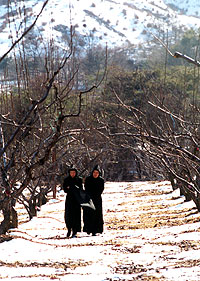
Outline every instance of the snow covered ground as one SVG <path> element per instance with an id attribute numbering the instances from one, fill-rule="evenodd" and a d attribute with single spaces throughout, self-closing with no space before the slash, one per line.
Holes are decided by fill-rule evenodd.
<path id="1" fill-rule="evenodd" d="M 173 191 L 168 182 L 139 182 L 119 183 L 107 182 L 103 196 L 104 216 L 104 234 L 96 236 L 90 236 L 85 233 L 79 233 L 77 238 L 66 238 L 66 230 L 64 220 L 64 206 L 65 194 L 61 190 L 57 195 L 57 199 L 50 199 L 46 205 L 42 206 L 38 216 L 26 223 L 21 223 L 18 229 L 11 230 L 9 234 L 12 240 L 0 244 L 0 279 L 19 281 L 25 280 L 38 281 L 43 280 L 94 281 L 167 280 L 192 281 L 200 280 L 200 215 L 197 211 L 193 202 L 184 202 L 184 197 L 179 197 L 179 190 Z M 20 219 L 24 221 L 26 215 L 22 213 Z"/>

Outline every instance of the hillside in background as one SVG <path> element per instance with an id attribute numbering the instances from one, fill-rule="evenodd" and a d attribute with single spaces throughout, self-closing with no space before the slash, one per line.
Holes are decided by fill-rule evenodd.
<path id="1" fill-rule="evenodd" d="M 69 28 L 71 24 L 75 27 L 76 32 L 79 37 L 79 45 L 83 47 L 93 44 L 100 44 L 104 45 L 107 43 L 109 47 L 119 46 L 125 44 L 131 44 L 137 46 L 140 44 L 149 43 L 154 39 L 152 33 L 161 37 L 166 36 L 167 31 L 172 37 L 176 37 L 189 28 L 199 28 L 200 24 L 200 20 L 199 9 L 200 5 L 198 1 L 187 0 L 183 1 L 161 0 L 148 1 L 150 0 L 137 1 L 125 0 L 127 1 L 99 0 L 94 1 L 76 0 L 72 1 L 58 0 L 50 0 L 47 5 L 39 20 L 32 36 L 33 38 L 39 35 L 44 39 L 54 39 L 54 41 L 65 46 L 69 33 Z M 0 29 L 1 33 L 0 46 L 1 54 L 6 51 L 8 47 L 16 37 L 16 32 L 19 36 L 24 29 L 32 23 L 42 6 L 44 1 L 33 0 L 29 1 L 12 1 L 8 8 L 6 0 L 0 0 Z"/>

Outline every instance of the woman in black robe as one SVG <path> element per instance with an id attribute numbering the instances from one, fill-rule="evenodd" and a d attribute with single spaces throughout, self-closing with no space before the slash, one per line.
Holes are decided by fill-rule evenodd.
<path id="1" fill-rule="evenodd" d="M 84 226 L 83 231 L 88 233 L 87 234 L 93 233 L 92 234 L 92 235 L 96 235 L 96 233 L 102 233 L 103 231 L 103 225 L 104 223 L 103 218 L 102 199 L 101 194 L 103 193 L 104 189 L 104 180 L 101 176 L 101 172 L 100 168 L 97 164 L 92 171 L 91 175 L 86 178 L 85 181 L 85 189 L 86 193 L 88 193 L 94 204 L 95 208 L 95 210 L 94 210 L 90 208 L 83 208 L 83 218 Z"/>
<path id="2" fill-rule="evenodd" d="M 73 167 L 72 166 L 69 170 L 69 175 L 64 179 L 63 186 L 64 192 L 67 193 L 65 204 L 65 220 L 66 226 L 68 230 L 67 237 L 70 237 L 72 231 L 72 237 L 76 237 L 77 232 L 81 232 L 81 209 L 80 205 L 75 196 L 78 188 L 82 189 L 82 180 L 78 175 L 77 169 Z"/>

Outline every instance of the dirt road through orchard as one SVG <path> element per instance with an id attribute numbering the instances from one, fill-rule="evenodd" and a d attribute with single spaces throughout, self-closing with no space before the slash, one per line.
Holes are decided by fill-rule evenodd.
<path id="1" fill-rule="evenodd" d="M 200 244 L 199 240 L 200 236 L 200 225 L 199 221 L 200 215 L 193 202 L 185 202 L 185 198 L 180 196 L 179 190 L 173 191 L 169 182 L 145 182 L 143 183 L 133 183 L 121 184 L 124 198 L 122 198 L 122 194 L 117 196 L 111 195 L 110 199 L 116 202 L 116 207 L 113 211 L 108 209 L 107 222 L 107 228 L 115 231 L 116 243 L 113 249 L 119 252 L 124 252 L 124 259 L 119 259 L 118 265 L 112 269 L 117 273 L 126 274 L 133 274 L 133 276 L 125 276 L 121 280 L 200 280 Z M 106 194 L 107 199 L 106 202 L 109 203 L 108 194 Z"/>
<path id="2" fill-rule="evenodd" d="M 7 238 L 12 240 L 0 244 L 0 280 L 22 280 L 39 281 L 43 280 L 88 281 L 119 281 L 142 280 L 171 280 L 192 281 L 200 280 L 200 215 L 193 202 L 184 202 L 184 197 L 179 197 L 179 190 L 172 191 L 171 185 L 167 182 L 113 183 L 107 181 L 103 197 L 105 229 L 104 234 L 93 237 L 83 233 L 79 233 L 77 238 L 66 239 L 66 231 L 63 218 L 65 194 L 61 191 L 56 200 L 50 199 L 48 203 L 42 207 L 37 217 L 27 223 L 23 223 L 26 214 L 21 213 L 21 223 L 18 229 L 11 230 Z"/>

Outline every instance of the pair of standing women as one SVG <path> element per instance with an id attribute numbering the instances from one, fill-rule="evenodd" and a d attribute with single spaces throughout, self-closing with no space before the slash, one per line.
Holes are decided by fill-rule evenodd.
<path id="1" fill-rule="evenodd" d="M 86 178 L 84 186 L 85 188 L 85 192 L 89 195 L 93 202 L 95 207 L 95 210 L 91 208 L 87 207 L 83 207 L 83 222 L 84 224 L 83 231 L 89 234 L 96 235 L 96 233 L 103 233 L 103 218 L 102 199 L 101 195 L 104 189 L 104 180 L 101 176 L 101 172 L 100 168 L 97 164 L 93 169 L 91 175 Z M 72 167 L 69 170 L 69 175 L 64 179 L 63 188 L 65 193 L 67 193 L 65 204 L 65 222 L 68 230 L 67 235 L 68 238 L 72 233 L 72 237 L 76 237 L 77 232 L 81 232 L 81 209 L 80 202 L 78 202 L 76 194 L 77 194 L 77 189 L 83 189 L 82 179 L 78 176 L 78 172 L 76 168 Z"/>

